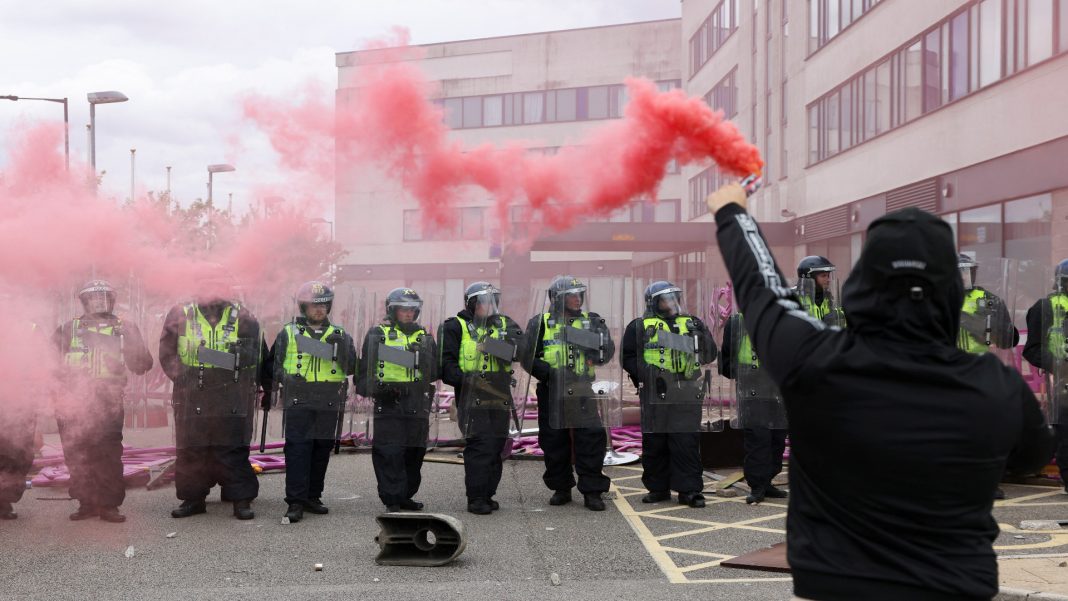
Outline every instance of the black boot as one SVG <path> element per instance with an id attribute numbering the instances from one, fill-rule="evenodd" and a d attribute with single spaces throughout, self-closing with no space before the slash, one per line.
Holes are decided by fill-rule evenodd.
<path id="1" fill-rule="evenodd" d="M 500 509 L 500 507 L 499 503 L 495 500 L 491 498 L 488 501 L 488 502 L 490 506 L 493 511 L 496 511 Z"/>
<path id="2" fill-rule="evenodd" d="M 493 509 L 487 499 L 483 498 L 477 498 L 468 500 L 467 511 L 477 515 L 486 515 L 491 513 Z"/>
<path id="3" fill-rule="evenodd" d="M 407 499 L 400 502 L 399 506 L 401 510 L 415 511 L 419 511 L 423 509 L 424 505 L 423 503 L 415 501 L 411 499 Z"/>
<path id="4" fill-rule="evenodd" d="M 1005 500 L 1006 496 L 1004 491 L 1000 486 L 996 488 L 993 499 L 997 500 Z"/>
<path id="5" fill-rule="evenodd" d="M 111 523 L 122 523 L 126 521 L 126 516 L 120 513 L 118 507 L 101 507 L 99 510 L 99 518 L 103 521 Z"/>
<path id="6" fill-rule="evenodd" d="M 788 492 L 778 488 L 770 484 L 765 490 L 765 496 L 768 498 L 788 498 Z"/>
<path id="7" fill-rule="evenodd" d="M 606 507 L 600 493 L 586 493 L 584 496 L 584 506 L 592 511 L 604 511 Z"/>
<path id="8" fill-rule="evenodd" d="M 556 490 L 549 500 L 549 504 L 553 506 L 559 506 L 572 502 L 572 494 L 569 488 L 568 490 Z"/>
<path id="9" fill-rule="evenodd" d="M 206 505 L 204 499 L 200 499 L 198 500 L 189 500 L 183 501 L 179 507 L 171 512 L 172 518 L 184 518 L 199 514 L 206 513 Z"/>
<path id="10" fill-rule="evenodd" d="M 702 508 L 706 506 L 706 500 L 702 493 L 699 492 L 695 493 L 679 493 L 678 498 L 678 503 L 684 505 L 694 508 Z"/>
<path id="11" fill-rule="evenodd" d="M 670 491 L 660 491 L 656 492 L 650 492 L 642 497 L 641 502 L 649 504 L 669 500 L 671 496 Z"/>
<path id="12" fill-rule="evenodd" d="M 766 494 L 766 489 L 763 487 L 752 488 L 750 494 L 746 496 L 746 503 L 749 504 L 760 503 L 764 501 Z"/>
<path id="13" fill-rule="evenodd" d="M 0 520 L 12 520 L 17 519 L 17 513 L 14 513 L 12 504 L 8 502 L 0 502 Z"/>
<path id="14" fill-rule="evenodd" d="M 304 510 L 317 515 L 324 515 L 329 513 L 329 508 L 322 504 L 321 499 L 315 498 L 317 499 L 310 499 L 302 504 Z"/>
<path id="15" fill-rule="evenodd" d="M 69 519 L 73 521 L 80 521 L 100 516 L 99 515 L 99 511 L 97 507 L 89 505 L 81 504 L 76 512 L 70 514 Z"/>
<path id="16" fill-rule="evenodd" d="M 290 523 L 295 523 L 302 520 L 304 511 L 304 506 L 299 503 L 291 503 L 288 507 L 287 511 L 284 517 L 288 519 Z"/>
<path id="17" fill-rule="evenodd" d="M 247 500 L 234 501 L 233 506 L 233 515 L 240 520 L 248 520 L 252 519 L 256 516 L 251 508 L 251 499 L 245 499 Z"/>

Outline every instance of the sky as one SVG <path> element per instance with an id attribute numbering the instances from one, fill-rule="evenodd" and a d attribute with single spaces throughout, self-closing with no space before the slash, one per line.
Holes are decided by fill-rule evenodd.
<path id="1" fill-rule="evenodd" d="M 284 98 L 315 86 L 329 94 L 336 88 L 335 53 L 359 49 L 369 41 L 388 37 L 395 26 L 408 28 L 413 44 L 428 43 L 680 17 L 680 0 L 315 0 L 307 3 L 273 0 L 184 1 L 168 3 L 114 0 L 28 2 L 0 0 L 0 73 L 0 95 L 69 98 L 71 164 L 87 163 L 88 92 L 118 90 L 130 98 L 126 103 L 97 106 L 97 169 L 103 172 L 103 193 L 123 200 L 131 194 L 131 149 L 136 149 L 134 169 L 136 195 L 166 190 L 166 166 L 171 166 L 171 194 L 182 203 L 206 196 L 207 164 L 232 163 L 238 170 L 215 175 L 213 197 L 220 209 L 232 193 L 235 213 L 258 204 L 264 188 L 279 183 L 275 157 L 265 136 L 241 117 L 241 98 L 250 93 Z M 0 170 L 4 169 L 12 129 L 41 120 L 62 120 L 62 106 L 44 101 L 0 101 Z"/>

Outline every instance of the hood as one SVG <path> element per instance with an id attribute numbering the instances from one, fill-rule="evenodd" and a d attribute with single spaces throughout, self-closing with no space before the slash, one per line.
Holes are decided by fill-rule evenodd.
<path id="1" fill-rule="evenodd" d="M 938 342 L 953 346 L 956 342 L 963 297 L 963 283 L 958 269 L 953 232 L 948 224 L 938 217 L 916 208 L 908 208 L 890 213 L 874 221 L 867 230 L 867 239 L 860 257 L 842 288 L 842 303 L 849 329 L 860 334 L 872 334 L 899 342 L 914 343 Z"/>

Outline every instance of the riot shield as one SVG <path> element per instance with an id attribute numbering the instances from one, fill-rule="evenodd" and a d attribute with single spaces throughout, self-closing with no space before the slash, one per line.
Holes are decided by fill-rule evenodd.
<path id="1" fill-rule="evenodd" d="M 434 336 L 440 314 L 441 297 L 419 298 L 418 302 L 412 301 L 387 305 L 387 295 L 377 295 L 374 305 L 379 312 L 378 319 L 369 329 L 364 340 L 364 391 L 373 399 L 372 438 L 375 445 L 385 444 L 412 447 L 425 447 L 428 443 L 436 391 L 438 349 Z"/>
<path id="2" fill-rule="evenodd" d="M 249 445 L 252 434 L 252 416 L 259 394 L 262 338 L 258 324 L 242 320 L 236 323 L 236 334 L 232 340 L 224 343 L 225 350 L 202 345 L 190 350 L 194 363 L 190 365 L 182 365 L 174 385 L 173 400 L 175 415 L 177 446 L 182 447 L 225 446 Z"/>
<path id="3" fill-rule="evenodd" d="M 1048 370 L 1045 375 L 1046 393 L 1044 401 L 1047 420 L 1050 424 L 1060 424 L 1060 418 L 1068 412 L 1068 277 L 1060 277 L 1054 273 L 1052 290 L 1041 302 L 1043 332 L 1029 332 L 1028 336 L 1041 336 L 1043 362 L 1048 361 Z"/>
<path id="4" fill-rule="evenodd" d="M 820 279 L 807 277 L 799 279 L 797 289 L 802 308 L 812 317 L 821 321 L 829 326 L 845 327 L 844 313 L 839 303 L 839 283 L 835 272 L 820 272 L 817 277 L 827 280 L 824 285 Z"/>
<path id="5" fill-rule="evenodd" d="M 574 289 L 557 293 L 547 299 L 544 308 L 528 326 L 528 335 L 534 337 L 536 348 L 541 349 L 538 358 L 548 364 L 550 378 L 538 388 L 539 412 L 544 411 L 548 414 L 547 424 L 553 429 L 586 428 L 601 428 L 621 425 L 622 411 L 613 360 L 615 353 L 615 341 L 612 336 L 611 325 L 622 313 L 622 297 L 613 298 L 611 282 L 604 282 L 600 286 L 606 293 L 595 297 L 587 283 L 573 278 Z M 593 297 L 597 298 L 598 307 L 592 305 Z"/>
<path id="6" fill-rule="evenodd" d="M 681 293 L 670 303 L 669 313 L 646 313 L 634 323 L 631 335 L 636 338 L 631 343 L 637 351 L 637 363 L 642 431 L 648 433 L 693 432 L 701 431 L 707 396 L 704 364 L 710 350 L 705 348 L 709 338 L 700 334 L 706 327 L 700 319 L 686 312 Z"/>
<path id="7" fill-rule="evenodd" d="M 785 407 L 780 392 L 770 375 L 762 366 L 745 327 L 744 318 L 739 312 L 732 316 L 730 325 L 733 374 L 736 386 L 735 405 L 738 427 L 743 429 L 750 428 L 788 429 Z"/>
<path id="8" fill-rule="evenodd" d="M 458 401 L 457 411 L 462 433 L 466 437 L 517 437 L 522 430 L 528 392 L 529 375 L 517 362 L 526 341 L 521 328 L 513 319 L 498 312 L 498 302 L 493 295 L 485 295 L 478 302 L 476 317 L 470 321 L 462 320 L 461 327 L 466 328 L 465 343 L 461 351 L 461 360 L 466 366 Z"/>
<path id="9" fill-rule="evenodd" d="M 1013 324 L 1017 294 L 1017 282 L 1019 271 L 1019 262 L 1013 259 L 1000 258 L 993 260 L 983 260 L 976 267 L 962 271 L 962 278 L 965 282 L 965 295 L 960 318 L 960 328 L 958 334 L 958 348 L 976 354 L 993 352 L 1007 364 L 1012 364 L 1012 351 L 1019 336 Z"/>
<path id="10" fill-rule="evenodd" d="M 351 336 L 342 326 L 333 324 L 316 327 L 295 320 L 284 328 L 278 342 L 284 343 L 285 355 L 276 350 L 276 365 L 295 361 L 295 372 L 276 369 L 276 373 L 282 373 L 278 397 L 280 406 L 284 413 L 284 438 L 293 441 L 320 440 L 336 440 L 344 417 L 349 385 L 347 371 L 354 361 Z"/>

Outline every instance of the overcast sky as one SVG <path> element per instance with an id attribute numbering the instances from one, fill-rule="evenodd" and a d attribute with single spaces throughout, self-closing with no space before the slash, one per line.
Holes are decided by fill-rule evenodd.
<path id="1" fill-rule="evenodd" d="M 178 2 L 149 2 L 130 0 L 0 0 L 0 95 L 70 97 L 71 160 L 86 161 L 88 110 L 86 92 L 118 89 L 130 98 L 128 103 L 97 106 L 97 167 L 105 171 L 104 188 L 121 199 L 130 195 L 130 148 L 136 148 L 137 192 L 165 189 L 165 166 L 172 165 L 172 193 L 182 202 L 206 195 L 206 164 L 232 161 L 238 172 L 216 175 L 214 195 L 217 205 L 233 192 L 235 210 L 254 202 L 252 189 L 257 181 L 271 181 L 273 156 L 263 141 L 240 126 L 238 96 L 251 91 L 280 97 L 304 86 L 307 81 L 317 81 L 330 93 L 337 85 L 334 53 L 358 49 L 366 41 L 386 36 L 394 25 L 408 28 L 415 44 L 679 17 L 680 0 L 312 0 L 305 3 L 275 0 L 182 0 Z M 61 105 L 43 102 L 0 100 L 0 142 L 5 157 L 10 148 L 10 129 L 21 121 L 62 119 Z M 234 144 L 235 136 L 240 136 L 240 150 Z"/>

